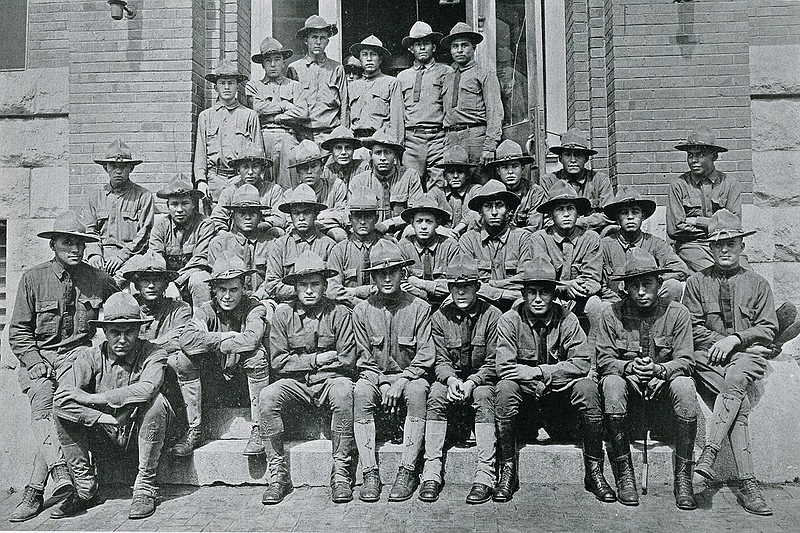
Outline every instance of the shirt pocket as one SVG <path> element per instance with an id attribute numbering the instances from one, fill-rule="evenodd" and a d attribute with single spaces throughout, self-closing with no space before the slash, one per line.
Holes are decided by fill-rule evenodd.
<path id="1" fill-rule="evenodd" d="M 385 343 L 385 337 L 381 335 L 369 335 L 370 350 L 372 355 L 379 368 L 383 371 L 387 371 L 389 367 Z"/>
<path id="2" fill-rule="evenodd" d="M 402 361 L 396 361 L 404 368 L 408 366 L 414 358 L 416 354 L 417 342 L 417 338 L 412 336 L 398 336 L 398 350 L 401 360 Z"/>
<path id="3" fill-rule="evenodd" d="M 390 112 L 390 98 L 389 93 L 376 88 L 372 93 L 372 114 L 382 117 L 388 117 Z"/>
<path id="4" fill-rule="evenodd" d="M 36 320 L 36 326 L 35 337 L 38 339 L 44 339 L 50 337 L 58 332 L 60 323 L 59 301 L 37 301 L 35 305 Z"/>
<path id="5" fill-rule="evenodd" d="M 212 159 L 219 155 L 220 151 L 220 124 L 216 121 L 212 121 L 206 129 L 206 144 L 207 158 Z"/>
<path id="6" fill-rule="evenodd" d="M 641 345 L 637 336 L 629 335 L 625 335 L 621 338 L 617 338 L 614 344 L 617 354 L 617 358 L 624 361 L 631 361 L 641 353 Z"/>
<path id="7" fill-rule="evenodd" d="M 138 212 L 135 210 L 123 210 L 120 214 L 120 218 L 118 222 L 119 228 L 118 238 L 122 243 L 126 243 L 132 241 L 138 232 Z"/>
<path id="8" fill-rule="evenodd" d="M 327 333 L 322 333 L 318 335 L 317 345 L 318 351 L 321 352 L 333 350 L 335 349 L 335 338 L 333 334 Z"/>
<path id="9" fill-rule="evenodd" d="M 660 363 L 671 361 L 673 358 L 673 344 L 671 338 L 664 336 L 653 337 L 653 341 L 656 352 L 656 357 L 652 358 L 655 362 Z"/>
<path id="10" fill-rule="evenodd" d="M 322 93 L 320 99 L 329 109 L 338 109 L 341 105 L 341 97 L 338 85 L 332 80 L 322 84 L 320 89 Z"/>
<path id="11" fill-rule="evenodd" d="M 483 365 L 487 355 L 486 348 L 486 339 L 482 336 L 475 336 L 472 340 L 470 348 L 471 348 L 469 363 L 469 367 L 470 371 L 476 371 L 479 367 Z"/>
<path id="12" fill-rule="evenodd" d="M 506 259 L 504 262 L 504 268 L 506 277 L 514 276 L 517 272 L 518 266 L 518 259 Z"/>
<path id="13" fill-rule="evenodd" d="M 357 268 L 350 268 L 344 270 L 343 275 L 343 284 L 345 287 L 352 286 L 356 286 L 360 285 L 360 280 L 358 275 Z"/>
<path id="14" fill-rule="evenodd" d="M 475 111 L 480 111 L 483 109 L 482 94 L 482 89 L 478 83 L 477 79 L 473 79 L 468 82 L 461 84 L 459 98 L 459 106 L 466 110 Z"/>
<path id="15" fill-rule="evenodd" d="M 88 324 L 88 320 L 98 320 L 100 309 L 103 302 L 101 298 L 94 296 L 82 296 L 84 295 L 78 297 L 78 304 L 76 310 L 75 331 L 81 333 L 88 333 L 91 329 Z"/>
<path id="16" fill-rule="evenodd" d="M 701 199 L 699 195 L 690 195 L 682 199 L 682 205 L 686 216 L 697 216 L 701 215 L 702 211 L 702 203 Z"/>
<path id="17" fill-rule="evenodd" d="M 448 356 L 456 371 L 460 371 L 463 366 L 462 356 L 463 346 L 462 339 L 454 334 L 445 337 L 445 345 L 447 349 Z"/>
<path id="18" fill-rule="evenodd" d="M 754 308 L 748 307 L 743 305 L 739 305 L 738 308 L 740 316 L 742 322 L 741 327 L 745 328 L 749 328 L 753 323 L 758 315 L 759 310 Z"/>

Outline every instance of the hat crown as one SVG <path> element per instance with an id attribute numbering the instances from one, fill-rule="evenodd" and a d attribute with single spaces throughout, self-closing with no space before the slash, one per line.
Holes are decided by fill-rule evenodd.
<path id="1" fill-rule="evenodd" d="M 331 26 L 323 17 L 317 14 L 309 16 L 304 23 L 303 29 L 323 29 L 327 28 Z"/>
<path id="2" fill-rule="evenodd" d="M 150 250 L 142 255 L 134 255 L 127 265 L 127 270 L 133 272 L 151 271 L 155 272 L 168 270 L 165 258 L 160 254 L 154 251 Z"/>
<path id="3" fill-rule="evenodd" d="M 254 160 L 262 160 L 266 159 L 262 145 L 254 142 L 244 142 L 234 154 L 233 161 Z"/>
<path id="4" fill-rule="evenodd" d="M 343 125 L 339 125 L 332 131 L 329 138 L 339 140 L 345 140 L 343 139 L 352 140 L 356 140 L 355 136 L 352 130 Z"/>
<path id="5" fill-rule="evenodd" d="M 548 202 L 554 200 L 567 200 L 580 198 L 575 189 L 569 184 L 562 180 L 558 180 L 553 185 L 548 192 L 547 199 Z"/>
<path id="6" fill-rule="evenodd" d="M 465 22 L 457 22 L 450 31 L 448 35 L 453 35 L 463 33 L 474 33 L 474 29 L 470 25 Z"/>
<path id="7" fill-rule="evenodd" d="M 58 216 L 53 223 L 53 232 L 72 233 L 86 233 L 87 229 L 80 216 L 76 211 L 68 210 Z"/>
<path id="8" fill-rule="evenodd" d="M 292 154 L 294 157 L 296 164 L 301 164 L 305 162 L 319 158 L 322 154 L 319 146 L 313 141 L 305 139 L 292 149 Z"/>
<path id="9" fill-rule="evenodd" d="M 588 137 L 580 130 L 576 128 L 571 128 L 561 135 L 561 148 L 567 148 L 590 149 Z"/>
<path id="10" fill-rule="evenodd" d="M 444 150 L 443 157 L 443 163 L 453 165 L 460 164 L 469 165 L 469 157 L 467 152 L 461 145 L 455 144 Z"/>
<path id="11" fill-rule="evenodd" d="M 469 281 L 475 281 L 479 279 L 478 263 L 472 258 L 464 254 L 459 252 L 453 258 L 448 264 L 445 269 L 445 276 L 450 282 Z"/>
<path id="12" fill-rule="evenodd" d="M 740 218 L 732 212 L 726 209 L 720 209 L 711 216 L 708 225 L 708 231 L 709 235 L 727 232 L 736 233 L 742 233 L 743 230 Z"/>
<path id="13" fill-rule="evenodd" d="M 385 127 L 378 130 L 369 137 L 362 140 L 362 143 L 371 150 L 375 144 L 380 144 L 388 146 L 397 151 L 398 149 L 402 151 L 403 147 L 399 142 L 397 138 L 389 133 Z"/>
<path id="14" fill-rule="evenodd" d="M 379 199 L 372 189 L 365 187 L 357 187 L 351 196 L 349 203 L 351 211 L 364 210 L 379 210 Z"/>
<path id="15" fill-rule="evenodd" d="M 165 188 L 160 191 L 161 196 L 167 197 L 172 196 L 184 196 L 191 195 L 194 188 L 185 176 L 180 172 Z"/>
<path id="16" fill-rule="evenodd" d="M 427 23 L 423 21 L 416 21 L 412 26 L 409 33 L 409 37 L 414 38 L 419 38 L 428 36 L 432 34 L 433 30 L 431 26 Z"/>
<path id="17" fill-rule="evenodd" d="M 423 195 L 409 202 L 409 209 L 414 209 L 418 210 L 426 208 L 434 208 L 439 210 L 439 205 L 433 196 L 428 193 L 424 193 Z"/>
<path id="18" fill-rule="evenodd" d="M 232 206 L 236 207 L 237 206 L 261 206 L 260 199 L 260 195 L 258 189 L 253 185 L 245 183 L 239 186 L 234 192 L 232 199 Z"/>
<path id="19" fill-rule="evenodd" d="M 304 183 L 297 186 L 288 196 L 287 203 L 317 203 L 316 195 L 313 189 L 307 184 Z"/>
<path id="20" fill-rule="evenodd" d="M 238 78 L 240 75 L 236 66 L 231 60 L 226 58 L 221 60 L 216 66 L 213 71 L 213 75 L 218 79 L 224 77 L 231 77 Z"/>
<path id="21" fill-rule="evenodd" d="M 613 199 L 611 203 L 631 203 L 644 200 L 642 196 L 638 190 L 628 186 L 621 186 Z"/>
<path id="22" fill-rule="evenodd" d="M 132 159 L 132 152 L 128 145 L 120 139 L 114 139 L 107 147 L 104 153 L 104 159 L 122 161 Z"/>
<path id="23" fill-rule="evenodd" d="M 138 320 L 142 319 L 141 309 L 136 299 L 130 294 L 126 292 L 116 292 L 107 299 L 103 307 L 103 321 L 128 320 Z"/>
<path id="24" fill-rule="evenodd" d="M 625 266 L 625 274 L 629 276 L 637 274 L 651 272 L 659 269 L 658 265 L 654 257 L 649 253 L 638 247 L 634 247 L 631 251 L 627 258 Z"/>
<path id="25" fill-rule="evenodd" d="M 260 54 L 279 53 L 285 51 L 285 49 L 279 41 L 273 37 L 266 37 L 260 44 Z"/>
<path id="26" fill-rule="evenodd" d="M 362 40 L 360 44 L 364 46 L 370 46 L 379 47 L 383 48 L 383 43 L 376 35 L 372 34 Z"/>
<path id="27" fill-rule="evenodd" d="M 317 273 L 325 275 L 328 269 L 324 260 L 318 255 L 312 251 L 305 251 L 297 257 L 293 266 L 292 274 L 295 276 L 302 275 L 309 275 Z"/>
<path id="28" fill-rule="evenodd" d="M 354 67 L 358 68 L 362 68 L 360 61 L 352 55 L 348 55 L 344 63 L 344 66 Z"/>
<path id="29" fill-rule="evenodd" d="M 496 159 L 507 159 L 517 157 L 528 156 L 523 151 L 522 146 L 510 139 L 504 139 L 496 149 Z"/>
<path id="30" fill-rule="evenodd" d="M 490 196 L 495 195 L 499 193 L 503 193 L 508 192 L 506 185 L 500 181 L 495 179 L 491 179 L 484 184 L 477 192 L 476 196 Z"/>
<path id="31" fill-rule="evenodd" d="M 231 252 L 227 251 L 223 251 L 215 262 L 212 268 L 212 278 L 217 278 L 225 274 L 230 274 L 243 273 L 247 271 L 247 266 L 242 258 Z"/>
<path id="32" fill-rule="evenodd" d="M 716 137 L 713 131 L 711 131 L 707 126 L 702 126 L 689 133 L 686 145 L 703 145 L 716 146 Z"/>
<path id="33" fill-rule="evenodd" d="M 370 262 L 370 268 L 379 267 L 383 265 L 389 266 L 395 263 L 399 263 L 404 261 L 401 250 L 397 244 L 386 239 L 379 239 L 376 243 L 370 250 L 369 256 Z"/>
<path id="34" fill-rule="evenodd" d="M 546 282 L 550 281 L 555 282 L 557 281 L 555 268 L 550 261 L 542 257 L 536 257 L 521 264 L 520 270 L 519 281 L 541 281 Z"/>

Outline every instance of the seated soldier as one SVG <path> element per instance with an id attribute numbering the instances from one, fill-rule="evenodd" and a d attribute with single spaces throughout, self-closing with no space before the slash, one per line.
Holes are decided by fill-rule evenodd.
<path id="1" fill-rule="evenodd" d="M 351 233 L 347 240 L 338 243 L 332 248 L 328 261 L 328 266 L 337 273 L 330 280 L 328 287 L 328 297 L 351 308 L 375 293 L 377 289 L 372 283 L 369 273 L 363 270 L 369 267 L 369 254 L 372 247 L 381 239 L 387 239 L 395 242 L 393 237 L 383 236 L 374 229 L 378 219 L 379 204 L 377 196 L 370 189 L 360 188 L 354 192 L 349 201 L 349 214 Z"/>
<path id="2" fill-rule="evenodd" d="M 284 216 L 276 209 L 284 200 L 285 191 L 273 181 L 269 180 L 269 176 L 265 171 L 273 164 L 270 160 L 265 158 L 263 148 L 253 143 L 246 143 L 244 147 L 237 151 L 231 163 L 239 176 L 220 193 L 219 201 L 210 215 L 218 231 L 233 230 L 232 213 L 228 206 L 232 203 L 234 194 L 241 186 L 246 184 L 254 186 L 257 190 L 260 204 L 263 206 L 262 215 L 257 228 L 258 232 L 266 234 L 270 238 L 275 238 L 283 235 L 287 222 Z"/>
<path id="3" fill-rule="evenodd" d="M 118 138 L 108 146 L 103 157 L 94 161 L 105 169 L 109 177 L 109 183 L 89 196 L 87 203 L 81 214 L 86 224 L 88 233 L 99 237 L 99 242 L 89 242 L 86 247 L 87 261 L 91 266 L 103 270 L 114 276 L 124 263 L 134 255 L 143 253 L 147 247 L 149 235 L 154 223 L 155 212 L 153 195 L 149 190 L 134 183 L 130 179 L 131 171 L 143 161 L 132 159 L 131 149 Z M 114 279 L 118 282 L 122 279 L 118 276 Z"/>
<path id="4" fill-rule="evenodd" d="M 437 500 L 442 487 L 442 456 L 449 417 L 456 421 L 466 416 L 470 408 L 476 412 L 474 430 L 478 458 L 473 484 L 465 502 L 471 504 L 485 503 L 492 497 L 496 478 L 494 386 L 496 382 L 495 355 L 497 333 L 496 328 L 502 312 L 476 295 L 480 286 L 479 273 L 475 261 L 459 253 L 444 267 L 450 295 L 431 317 L 432 336 L 436 353 L 434 371 L 436 380 L 431 386 L 427 402 L 427 416 L 425 434 L 425 460 L 418 499 L 429 502 Z"/>
<path id="5" fill-rule="evenodd" d="M 563 168 L 553 173 L 542 175 L 540 183 L 547 194 L 558 183 L 568 185 L 576 191 L 577 195 L 589 200 L 589 208 L 578 217 L 576 224 L 578 228 L 591 229 L 600 232 L 612 222 L 603 214 L 602 207 L 611 201 L 614 193 L 609 177 L 606 173 L 586 168 L 589 158 L 599 152 L 590 148 L 588 139 L 584 133 L 575 127 L 561 135 L 561 146 L 550 147 L 549 151 L 557 155 Z"/>
<path id="6" fill-rule="evenodd" d="M 357 79 L 362 79 L 363 77 L 364 70 L 359 60 L 351 55 L 347 55 L 343 62 L 344 71 L 345 71 L 348 83 L 351 83 Z"/>
<path id="7" fill-rule="evenodd" d="M 467 231 L 459 241 L 460 251 L 477 261 L 482 280 L 481 295 L 501 309 L 509 309 L 514 301 L 521 297 L 521 292 L 509 282 L 509 278 L 517 273 L 517 267 L 523 260 L 532 258 L 531 232 L 510 226 L 512 214 L 519 204 L 519 197 L 507 191 L 504 184 L 496 180 L 490 180 L 481 188 L 469 202 L 469 208 L 480 214 L 480 228 Z"/>
<path id="8" fill-rule="evenodd" d="M 536 210 L 545 200 L 546 194 L 543 188 L 531 179 L 531 171 L 539 170 L 534 157 L 525 153 L 520 145 L 509 138 L 501 142 L 496 151 L 496 158 L 487 165 L 495 170 L 495 177 L 504 183 L 509 191 L 518 196 L 521 200 L 519 207 L 515 210 L 512 225 L 521 228 L 525 228 L 532 232 L 542 228 L 542 215 Z M 532 168 L 525 168 L 532 163 Z"/>
<path id="9" fill-rule="evenodd" d="M 676 301 L 659 296 L 662 275 L 671 272 L 668 268 L 658 265 L 651 255 L 640 248 L 634 248 L 628 256 L 624 272 L 616 274 L 612 279 L 624 283 L 625 298 L 603 310 L 597 341 L 597 354 L 606 425 L 611 445 L 608 453 L 616 481 L 618 500 L 625 505 L 638 505 L 639 499 L 626 428 L 626 417 L 633 404 L 644 407 L 656 401 L 667 405 L 676 427 L 675 444 L 674 494 L 677 508 L 691 510 L 697 507 L 693 494 L 691 469 L 697 425 L 697 404 L 695 384 L 692 375 L 694 364 L 691 318 L 687 309 Z M 646 408 L 644 412 L 648 426 L 655 421 L 652 409 Z"/>
<path id="10" fill-rule="evenodd" d="M 413 233 L 400 240 L 399 245 L 404 258 L 414 262 L 408 269 L 408 275 L 403 284 L 403 290 L 427 301 L 435 310 L 448 294 L 447 283 L 444 277 L 444 270 L 458 252 L 458 243 L 453 239 L 438 233 L 437 229 L 449 222 L 449 214 L 444 210 L 439 208 L 436 201 L 431 195 L 425 194 L 418 200 L 411 202 L 410 206 L 401 213 L 401 217 L 412 227 Z"/>
<path id="11" fill-rule="evenodd" d="M 420 175 L 412 169 L 405 169 L 398 164 L 405 148 L 390 134 L 382 130 L 362 140 L 363 146 L 370 150 L 372 168 L 354 176 L 349 185 L 349 195 L 352 196 L 355 190 L 362 187 L 372 190 L 379 199 L 379 221 L 375 228 L 382 234 L 397 234 L 406 226 L 400 214 L 410 203 L 423 195 Z"/>
<path id="12" fill-rule="evenodd" d="M 246 277 L 252 273 L 240 258 L 226 251 L 214 263 L 210 283 L 213 299 L 195 310 L 194 318 L 189 321 L 179 339 L 182 352 L 175 363 L 175 368 L 187 408 L 187 414 L 192 413 L 188 430 L 183 439 L 169 450 L 171 454 L 178 457 L 189 456 L 202 442 L 202 393 L 200 368 L 219 367 L 225 378 L 230 379 L 237 364 L 243 368 L 247 378 L 252 425 L 250 438 L 242 454 L 249 456 L 264 454 L 264 448 L 260 438 L 258 400 L 261 390 L 268 384 L 269 366 L 266 350 L 263 343 L 266 308 L 255 299 L 245 295 Z"/>
<path id="13" fill-rule="evenodd" d="M 264 232 L 259 230 L 263 218 L 268 209 L 260 202 L 258 190 L 252 185 L 245 183 L 239 187 L 229 201 L 224 206 L 221 201 L 217 207 L 221 207 L 231 213 L 232 226 L 230 231 L 221 231 L 213 238 L 209 247 L 209 264 L 214 264 L 221 255 L 226 252 L 233 254 L 243 260 L 247 270 L 254 270 L 249 280 L 245 291 L 252 295 L 263 283 L 268 255 L 268 244 L 276 238 L 271 231 Z M 228 197 L 223 192 L 223 199 Z"/>
<path id="14" fill-rule="evenodd" d="M 322 151 L 313 141 L 305 140 L 292 150 L 293 164 L 289 165 L 290 168 L 296 168 L 299 183 L 303 183 L 309 186 L 315 193 L 317 202 L 326 206 L 316 217 L 316 225 L 319 229 L 337 242 L 344 240 L 348 236 L 345 229 L 347 212 L 347 188 L 343 181 L 331 176 L 332 179 L 323 178 L 323 166 L 330 154 Z"/>
<path id="15" fill-rule="evenodd" d="M 552 219 L 553 225 L 535 232 L 532 238 L 535 257 L 548 257 L 555 268 L 560 285 L 557 289 L 557 295 L 562 302 L 571 301 L 568 306 L 578 317 L 584 330 L 592 342 L 599 323 L 599 317 L 604 305 L 596 295 L 601 290 L 602 258 L 599 235 L 590 229 L 584 229 L 577 226 L 577 219 L 591 210 L 590 200 L 580 196 L 568 185 L 559 181 L 549 190 L 547 200 L 536 209 L 541 213 L 547 215 Z"/>
<path id="16" fill-rule="evenodd" d="M 107 340 L 98 346 L 86 349 L 76 360 L 60 382 L 54 398 L 54 409 L 59 440 L 74 480 L 75 491 L 51 512 L 51 518 L 64 518 L 74 516 L 99 502 L 97 476 L 90 458 L 90 450 L 96 453 L 109 436 L 113 441 L 113 454 L 130 453 L 132 448 L 138 451 L 138 472 L 133 487 L 133 497 L 128 519 L 139 519 L 151 516 L 155 511 L 157 492 L 156 480 L 159 462 L 172 409 L 169 403 L 160 392 L 167 362 L 167 352 L 156 344 L 140 338 L 140 327 L 152 321 L 142 316 L 138 302 L 129 293 L 119 292 L 109 297 L 104 306 L 104 319 L 90 321 L 102 327 Z"/>
<path id="17" fill-rule="evenodd" d="M 612 202 L 603 207 L 604 214 L 620 228 L 616 235 L 608 235 L 601 238 L 601 248 L 603 259 L 603 285 L 600 293 L 603 300 L 613 302 L 625 297 L 626 290 L 619 283 L 611 282 L 610 278 L 624 274 L 626 263 L 635 250 L 645 251 L 655 259 L 657 265 L 665 270 L 659 289 L 659 297 L 680 301 L 683 291 L 684 282 L 689 273 L 688 267 L 664 240 L 642 230 L 642 222 L 652 216 L 656 209 L 656 203 L 652 200 L 644 198 L 632 188 L 621 187 Z"/>
<path id="18" fill-rule="evenodd" d="M 472 182 L 472 169 L 479 165 L 469 162 L 466 150 L 459 145 L 453 145 L 445 149 L 442 161 L 435 166 L 442 169 L 444 183 L 443 188 L 435 186 L 429 191 L 443 209 L 447 211 L 450 216 L 449 227 L 440 229 L 440 233 L 447 234 L 457 240 L 473 225 L 477 224 L 478 217 L 476 213 L 470 210 L 468 203 L 481 187 L 476 183 Z"/>
<path id="19" fill-rule="evenodd" d="M 380 499 L 381 479 L 376 456 L 376 442 L 375 413 L 378 408 L 395 415 L 401 413 L 405 405 L 406 416 L 403 433 L 403 450 L 398 473 L 389 496 L 389 501 L 404 501 L 411 498 L 416 487 L 416 463 L 423 446 L 426 412 L 426 399 L 429 387 L 427 375 L 434 363 L 435 353 L 431 337 L 430 306 L 422 300 L 402 290 L 401 285 L 404 267 L 410 266 L 412 261 L 404 260 L 398 245 L 381 239 L 370 251 L 370 267 L 365 270 L 371 274 L 378 293 L 357 305 L 353 314 L 353 324 L 357 347 L 357 368 L 360 375 L 355 387 L 354 404 L 354 418 L 355 438 L 363 473 L 363 484 L 358 498 L 365 502 L 375 502 Z"/>
<path id="20" fill-rule="evenodd" d="M 584 486 L 601 502 L 615 502 L 617 497 L 603 476 L 603 422 L 599 392 L 596 382 L 588 376 L 591 367 L 590 356 L 591 349 L 575 315 L 555 301 L 556 288 L 561 285 L 551 264 L 541 256 L 523 264 L 521 272 L 512 279 L 523 286 L 523 301 L 516 304 L 500 318 L 497 328 L 497 371 L 500 380 L 496 387 L 495 415 L 500 473 L 493 499 L 498 502 L 508 502 L 519 486 L 516 461 L 515 421 L 524 398 L 534 404 L 531 408 L 559 413 L 559 423 L 565 423 L 564 409 L 577 409 L 582 423 L 584 465 L 585 469 Z"/>
<path id="21" fill-rule="evenodd" d="M 271 242 L 268 251 L 265 280 L 254 295 L 261 300 L 270 299 L 277 303 L 294 300 L 294 288 L 282 282 L 283 277 L 290 274 L 298 256 L 305 251 L 312 251 L 326 261 L 335 243 L 330 237 L 321 233 L 315 223 L 317 215 L 328 207 L 324 204 L 319 203 L 313 189 L 306 184 L 302 184 L 286 195 L 285 202 L 279 205 L 279 210 L 290 215 L 291 221 L 291 229 L 289 233 Z"/>
<path id="22" fill-rule="evenodd" d="M 198 307 L 211 299 L 210 291 L 206 282 L 210 277 L 209 270 L 208 253 L 209 245 L 216 232 L 213 222 L 199 211 L 198 199 L 202 198 L 202 193 L 192 187 L 182 176 L 178 177 L 157 193 L 158 197 L 167 200 L 168 215 L 155 225 L 150 235 L 149 250 L 162 256 L 165 260 L 168 269 L 179 273 L 174 282 L 184 296 L 188 296 L 193 306 Z"/>
<path id="23" fill-rule="evenodd" d="M 265 446 L 270 483 L 262 498 L 263 504 L 278 504 L 293 489 L 284 448 L 284 422 L 282 415 L 285 406 L 297 403 L 318 407 L 325 405 L 332 411 L 331 428 L 333 463 L 331 474 L 331 498 L 335 504 L 352 501 L 351 461 L 354 450 L 353 421 L 353 382 L 356 353 L 350 310 L 326 298 L 327 279 L 335 274 L 317 255 L 309 251 L 299 256 L 293 273 L 284 278 L 284 283 L 295 287 L 296 297 L 292 303 L 280 305 L 275 312 L 269 334 L 271 367 L 274 381 L 261 391 L 259 400 L 261 439 Z"/>
<path id="24" fill-rule="evenodd" d="M 362 148 L 362 143 L 354 136 L 352 131 L 346 127 L 340 125 L 335 128 L 327 139 L 320 144 L 321 148 L 331 153 L 332 157 L 324 167 L 322 178 L 332 183 L 337 178 L 348 187 L 351 180 L 355 175 L 370 170 L 370 160 L 355 157 L 356 151 Z"/>

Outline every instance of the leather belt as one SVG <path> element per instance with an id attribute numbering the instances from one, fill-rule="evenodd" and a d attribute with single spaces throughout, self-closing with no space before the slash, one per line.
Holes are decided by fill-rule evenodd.
<path id="1" fill-rule="evenodd" d="M 480 123 L 478 124 L 459 124 L 447 127 L 445 127 L 445 131 L 450 132 L 461 131 L 473 128 L 485 127 L 487 125 L 484 123 Z"/>
<path id="2" fill-rule="evenodd" d="M 433 134 L 441 132 L 444 129 L 440 126 L 412 126 L 405 129 L 415 132 L 422 133 L 429 133 Z"/>

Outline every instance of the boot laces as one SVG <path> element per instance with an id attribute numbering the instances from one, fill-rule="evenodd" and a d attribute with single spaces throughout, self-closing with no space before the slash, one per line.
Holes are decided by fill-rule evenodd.
<path id="1" fill-rule="evenodd" d="M 759 486 L 755 479 L 750 478 L 743 480 L 742 487 L 742 492 L 749 498 L 754 500 L 756 499 L 763 500 L 763 496 Z"/>
<path id="2" fill-rule="evenodd" d="M 36 503 L 38 498 L 42 496 L 42 492 L 30 486 L 26 486 L 23 495 L 22 502 L 25 506 L 32 507 Z"/>

